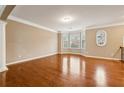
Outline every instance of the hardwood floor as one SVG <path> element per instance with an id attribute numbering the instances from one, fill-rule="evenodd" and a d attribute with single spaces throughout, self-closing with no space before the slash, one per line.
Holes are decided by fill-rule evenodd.
<path id="1" fill-rule="evenodd" d="M 32 86 L 53 87 L 60 86 L 58 87 L 64 86 L 68 87 L 73 86 L 77 87 L 78 86 L 124 86 L 124 64 L 123 62 L 119 62 L 104 60 L 90 58 L 86 58 L 81 56 L 75 55 L 56 55 L 52 56 L 27 62 L 18 64 L 8 66 L 9 70 L 6 72 L 0 73 L 0 86 L 17 86 L 15 87 L 22 86 Z"/>

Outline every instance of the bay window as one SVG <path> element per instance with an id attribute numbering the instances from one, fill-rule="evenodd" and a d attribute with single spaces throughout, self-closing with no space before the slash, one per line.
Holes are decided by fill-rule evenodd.
<path id="1" fill-rule="evenodd" d="M 68 35 L 70 34 L 67 33 L 63 33 L 62 36 L 63 45 L 62 43 L 63 47 L 64 48 L 68 48 L 69 46 L 69 39 Z"/>
<path id="2" fill-rule="evenodd" d="M 83 32 L 71 32 L 67 33 L 62 33 L 62 42 L 63 48 L 67 48 L 70 49 L 68 48 L 73 49 L 80 49 L 85 47 L 85 33 Z"/>
<path id="3" fill-rule="evenodd" d="M 81 34 L 79 33 L 70 33 L 70 48 L 77 48 L 77 49 L 81 47 Z"/>

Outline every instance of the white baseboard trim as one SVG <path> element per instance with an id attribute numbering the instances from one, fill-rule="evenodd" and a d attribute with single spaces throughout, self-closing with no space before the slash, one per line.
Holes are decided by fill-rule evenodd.
<path id="1" fill-rule="evenodd" d="M 58 54 L 72 54 L 77 55 L 81 55 L 81 53 L 76 53 L 66 52 L 62 52 Z"/>
<path id="2" fill-rule="evenodd" d="M 13 62 L 8 63 L 5 65 L 11 65 L 21 63 L 25 62 L 29 62 L 29 61 L 37 59 L 46 57 L 51 56 L 59 53 L 56 52 L 55 53 L 51 53 L 49 54 L 36 57 L 30 58 L 25 59 Z"/>
<path id="3" fill-rule="evenodd" d="M 81 56 L 93 58 L 100 59 L 113 60 L 118 61 L 122 59 L 114 58 L 105 57 L 95 56 L 87 55 L 83 55 Z"/>
<path id="4" fill-rule="evenodd" d="M 111 60 L 120 61 L 122 59 L 114 58 L 105 57 L 95 56 L 87 55 L 79 53 L 71 53 L 67 52 L 63 52 L 58 54 L 73 54 L 80 55 L 86 57 L 94 58 L 98 59 L 102 59 Z"/>
<path id="5" fill-rule="evenodd" d="M 122 59 L 112 58 L 104 57 L 96 56 L 92 56 L 78 53 L 74 53 L 64 52 L 60 53 L 56 52 L 54 53 L 53 53 L 41 56 L 30 58 L 25 59 L 13 62 L 8 63 L 5 65 L 11 65 L 25 62 L 29 62 L 29 61 L 37 59 L 46 57 L 51 56 L 57 54 L 71 54 L 80 55 L 86 57 L 94 58 L 98 59 L 102 59 L 111 60 L 120 61 Z M 0 68 L 0 72 L 7 70 L 7 67 L 3 68 Z"/>
<path id="6" fill-rule="evenodd" d="M 0 72 L 3 72 L 9 69 L 5 66 L 5 67 L 0 68 Z"/>

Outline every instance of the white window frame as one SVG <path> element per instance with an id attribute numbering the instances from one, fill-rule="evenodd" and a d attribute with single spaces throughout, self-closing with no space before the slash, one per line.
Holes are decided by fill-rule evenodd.
<path id="1" fill-rule="evenodd" d="M 81 32 L 72 32 L 72 35 L 73 33 L 80 33 L 80 47 L 79 48 L 71 48 L 71 42 L 70 42 L 71 40 L 70 40 L 70 35 L 69 35 L 69 46 L 70 46 L 70 49 L 81 49 Z M 71 33 L 70 34 L 71 34 Z"/>
<path id="2" fill-rule="evenodd" d="M 64 42 L 63 44 L 64 40 L 63 42 L 63 36 L 61 37 L 61 41 L 62 43 L 61 44 L 63 49 L 85 49 L 86 45 L 85 32 L 79 31 L 75 32 L 69 32 L 63 33 L 60 35 L 64 34 L 68 34 L 68 48 L 64 47 Z M 70 43 L 71 45 L 70 40 L 70 34 L 73 33 L 80 33 L 80 48 L 71 48 L 71 46 Z M 85 41 L 84 46 L 83 48 L 82 41 L 83 39 Z M 83 38 L 83 36 L 84 36 L 84 37 Z"/>
<path id="3" fill-rule="evenodd" d="M 86 49 L 86 32 L 84 31 L 82 32 L 81 33 L 81 49 Z M 84 40 L 85 41 L 84 46 L 83 48 L 83 45 L 82 40 Z"/>
<path id="4" fill-rule="evenodd" d="M 61 40 L 62 44 L 61 42 L 62 45 L 62 48 L 65 49 L 69 49 L 70 48 L 69 43 L 70 43 L 69 36 L 70 36 L 69 33 L 61 33 L 64 34 L 68 34 L 68 47 L 64 47 L 64 45 L 63 34 Z"/>

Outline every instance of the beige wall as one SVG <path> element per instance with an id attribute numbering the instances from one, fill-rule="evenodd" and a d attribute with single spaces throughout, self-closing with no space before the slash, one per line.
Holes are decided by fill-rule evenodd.
<path id="1" fill-rule="evenodd" d="M 7 63 L 18 61 L 24 59 L 36 57 L 49 54 L 52 53 L 59 52 L 73 52 L 70 50 L 68 51 L 61 49 L 61 35 L 60 33 L 58 34 L 54 32 L 47 31 L 33 27 L 20 23 L 8 20 L 6 35 L 7 51 Z M 124 26 L 112 26 L 114 27 L 109 27 L 97 29 L 87 30 L 86 33 L 86 55 L 91 56 L 103 57 L 112 58 L 119 58 L 120 60 L 120 52 L 119 48 L 122 44 L 122 38 L 124 35 Z M 99 30 L 105 30 L 107 33 L 107 45 L 103 47 L 98 47 L 96 44 L 96 32 Z M 72 51 L 75 52 L 76 53 L 82 53 L 81 50 L 75 50 Z M 58 39 L 59 37 L 59 41 Z"/>
<path id="2" fill-rule="evenodd" d="M 121 57 L 120 45 L 121 47 L 122 45 L 122 39 L 124 35 L 124 27 L 123 25 L 121 26 L 114 26 L 102 28 L 96 29 L 86 30 L 86 49 L 84 50 L 77 49 L 79 50 L 62 49 L 61 45 L 60 45 L 61 43 L 59 42 L 59 52 L 64 53 L 81 53 L 82 55 L 93 56 L 98 57 L 111 58 L 115 58 L 120 59 Z M 96 44 L 96 32 L 99 30 L 105 30 L 107 33 L 107 44 L 103 47 L 98 47 Z M 61 42 L 61 34 L 59 34 L 59 39 Z"/>
<path id="3" fill-rule="evenodd" d="M 112 26 L 114 27 L 109 27 L 97 29 L 87 30 L 86 33 L 86 55 L 93 56 L 105 57 L 110 58 L 119 58 L 120 60 L 120 52 L 119 48 L 122 44 L 122 38 L 124 35 L 124 26 Z M 97 31 L 100 30 L 105 30 L 107 33 L 107 45 L 103 47 L 98 47 L 96 44 L 96 31 Z"/>
<path id="4" fill-rule="evenodd" d="M 58 34 L 54 32 L 47 31 L 42 29 L 40 29 L 27 25 L 13 21 L 11 21 L 9 20 L 7 25 L 6 36 L 6 41 L 7 47 L 6 45 L 7 51 L 7 63 L 18 61 L 24 59 L 31 58 L 35 57 L 42 56 L 52 53 L 58 52 L 58 45 L 57 47 L 58 39 Z"/>

